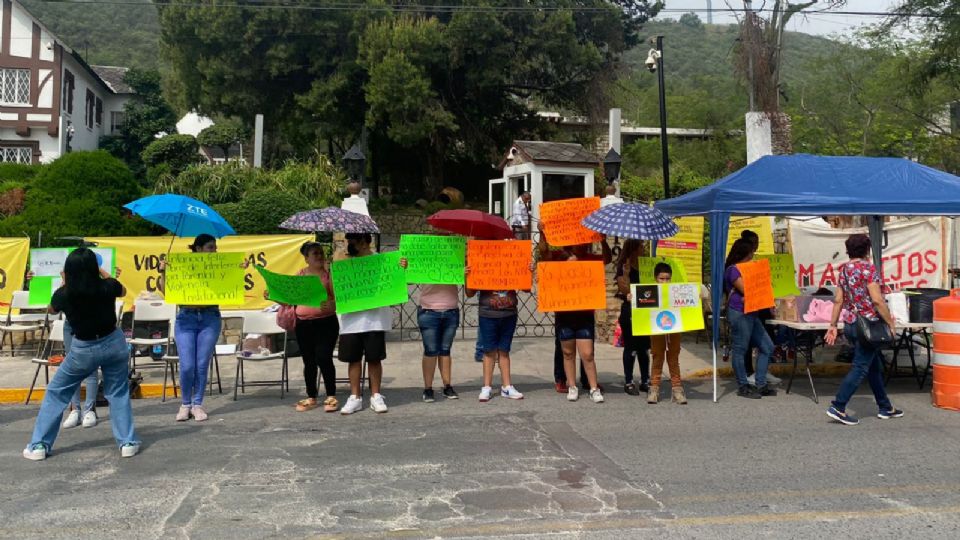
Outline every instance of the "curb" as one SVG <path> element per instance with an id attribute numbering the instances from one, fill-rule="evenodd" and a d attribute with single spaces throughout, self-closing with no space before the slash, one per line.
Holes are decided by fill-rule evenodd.
<path id="1" fill-rule="evenodd" d="M 0 404 L 24 404 L 30 388 L 8 388 L 6 389 L 0 389 Z M 162 397 L 163 384 L 149 383 L 140 385 L 138 390 L 133 394 L 132 399 L 138 399 Z M 38 403 L 43 399 L 45 392 L 45 388 L 35 388 L 31 397 L 31 403 Z M 171 388 L 168 388 L 168 396 L 172 396 Z"/>

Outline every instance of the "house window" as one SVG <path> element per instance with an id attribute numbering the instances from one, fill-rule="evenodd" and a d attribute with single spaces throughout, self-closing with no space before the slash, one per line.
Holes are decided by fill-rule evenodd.
<path id="1" fill-rule="evenodd" d="M 33 152 L 31 147 L 23 146 L 0 146 L 0 162 L 31 164 L 33 161 Z"/>
<path id="2" fill-rule="evenodd" d="M 94 124 L 95 108 L 95 96 L 89 89 L 86 91 L 85 114 L 85 124 L 87 128 L 92 129 Z"/>
<path id="3" fill-rule="evenodd" d="M 14 69 L 4 68 L 0 70 L 0 100 L 3 104 L 26 105 L 30 105 L 30 81 L 31 71 L 28 69 Z"/>
<path id="4" fill-rule="evenodd" d="M 119 133 L 123 129 L 125 121 L 125 113 L 121 111 L 110 111 L 110 132 L 114 134 Z"/>
<path id="5" fill-rule="evenodd" d="M 73 98 L 75 87 L 75 77 L 70 71 L 66 70 L 64 71 L 63 88 L 63 98 L 62 109 L 68 114 L 73 114 Z"/>
<path id="6" fill-rule="evenodd" d="M 103 113 L 103 103 L 100 98 L 96 98 L 95 103 L 95 122 L 98 126 L 102 125 Z"/>

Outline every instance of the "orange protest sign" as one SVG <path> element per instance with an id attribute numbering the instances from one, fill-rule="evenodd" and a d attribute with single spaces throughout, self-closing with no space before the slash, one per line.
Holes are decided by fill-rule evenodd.
<path id="1" fill-rule="evenodd" d="M 532 288 L 532 274 L 530 267 L 532 256 L 532 248 L 531 241 L 508 241 L 470 240 L 467 244 L 467 264 L 469 271 L 466 282 L 468 288 L 476 290 L 528 290 Z"/>
<path id="2" fill-rule="evenodd" d="M 538 312 L 551 312 L 606 309 L 606 297 L 605 276 L 603 263 L 599 261 L 575 261 L 571 262 L 538 262 Z"/>
<path id="3" fill-rule="evenodd" d="M 744 313 L 752 313 L 762 309 L 775 307 L 772 278 L 769 259 L 761 259 L 752 262 L 742 263 L 736 265 L 741 274 L 744 292 Z"/>
<path id="4" fill-rule="evenodd" d="M 568 246 L 588 243 L 599 242 L 603 236 L 586 228 L 581 223 L 583 218 L 600 208 L 600 200 L 597 196 L 591 198 L 578 198 L 561 200 L 544 203 L 540 208 L 540 216 L 548 242 L 554 246 Z"/>

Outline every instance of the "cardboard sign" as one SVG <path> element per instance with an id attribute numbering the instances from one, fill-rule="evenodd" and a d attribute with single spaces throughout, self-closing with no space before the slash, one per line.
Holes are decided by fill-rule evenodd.
<path id="1" fill-rule="evenodd" d="M 656 281 L 656 277 L 654 274 L 654 270 L 657 264 L 662 262 L 667 264 L 671 267 L 672 273 L 671 280 L 677 282 L 684 282 L 691 281 L 686 273 L 684 265 L 677 260 L 665 257 L 638 257 L 637 264 L 639 275 L 639 281 L 642 283 L 652 283 Z"/>
<path id="2" fill-rule="evenodd" d="M 631 284 L 631 316 L 633 334 L 637 336 L 666 334 L 699 330 L 704 328 L 703 312 L 700 300 L 699 283 L 670 283 L 668 284 Z"/>
<path id="3" fill-rule="evenodd" d="M 242 253 L 170 253 L 165 273 L 164 294 L 166 302 L 181 305 L 236 305 L 244 303 L 244 279 L 245 271 L 242 267 L 244 257 Z"/>
<path id="4" fill-rule="evenodd" d="M 63 279 L 59 276 L 36 276 L 31 279 L 29 283 L 29 288 L 28 301 L 30 305 L 39 306 L 49 305 L 52 299 L 52 294 L 63 285 Z"/>
<path id="5" fill-rule="evenodd" d="M 754 217 L 731 216 L 729 223 L 728 239 L 725 253 L 729 253 L 734 242 L 741 237 L 743 231 L 750 230 L 758 235 L 759 239 L 759 244 L 756 255 L 774 255 L 773 230 L 773 217 L 766 216 Z"/>
<path id="6" fill-rule="evenodd" d="M 530 267 L 532 259 L 532 245 L 530 240 L 508 241 L 470 240 L 467 245 L 467 264 L 470 268 L 470 273 L 467 277 L 467 287 L 476 290 L 530 290 L 532 286 L 532 273 Z"/>
<path id="7" fill-rule="evenodd" d="M 750 313 L 775 306 L 772 280 L 769 259 L 762 259 L 736 265 L 741 274 L 744 292 L 744 313 Z"/>
<path id="8" fill-rule="evenodd" d="M 606 309 L 606 292 L 604 266 L 601 261 L 576 261 L 572 262 L 538 262 L 538 289 L 537 294 L 538 312 L 552 312 Z"/>
<path id="9" fill-rule="evenodd" d="M 407 283 L 416 284 L 449 284 L 460 285 L 464 284 L 465 248 L 465 238 L 458 236 L 411 235 L 402 235 L 400 240 L 399 251 L 408 262 L 406 273 Z"/>
<path id="10" fill-rule="evenodd" d="M 674 281 L 688 281 L 702 284 L 703 257 L 704 218 L 699 216 L 673 218 L 680 230 L 675 236 L 659 240 L 657 244 L 657 255 L 678 261 L 683 265 L 687 278 L 683 280 L 679 279 L 675 272 Z"/>
<path id="11" fill-rule="evenodd" d="M 255 268 L 263 278 L 266 284 L 270 300 L 280 303 L 295 306 L 306 306 L 319 308 L 329 298 L 326 289 L 317 275 L 287 275 L 274 273 L 261 266 Z"/>
<path id="12" fill-rule="evenodd" d="M 761 256 L 757 259 L 765 259 L 769 261 L 771 274 L 774 298 L 782 298 L 788 296 L 793 296 L 801 294 L 797 284 L 793 254 L 775 254 Z"/>
<path id="13" fill-rule="evenodd" d="M 335 298 L 337 303 L 336 310 L 338 314 L 349 313 L 404 303 L 408 300 L 408 292 L 405 271 L 400 265 L 401 252 L 397 251 L 389 253 L 355 257 L 333 262 L 331 270 Z"/>
<path id="14" fill-rule="evenodd" d="M 603 238 L 600 234 L 584 227 L 581 223 L 583 218 L 600 208 L 600 197 L 578 198 L 548 202 L 541 205 L 540 210 L 540 218 L 543 224 L 548 243 L 553 246 L 568 246 L 589 243 L 598 242 Z"/>
<path id="15" fill-rule="evenodd" d="M 13 292 L 21 290 L 23 287 L 29 253 L 29 238 L 0 238 L 0 306 L 7 307 L 12 300 Z"/>

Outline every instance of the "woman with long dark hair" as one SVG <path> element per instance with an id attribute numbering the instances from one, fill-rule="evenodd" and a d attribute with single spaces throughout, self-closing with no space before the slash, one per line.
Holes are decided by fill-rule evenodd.
<path id="1" fill-rule="evenodd" d="M 751 261 L 755 250 L 752 241 L 742 238 L 735 241 L 725 261 L 725 270 L 723 278 L 724 290 L 728 295 L 726 315 L 731 331 L 732 350 L 731 356 L 738 387 L 738 395 L 745 398 L 758 399 L 764 396 L 775 396 L 777 391 L 767 385 L 766 377 L 769 360 L 774 348 L 772 341 L 766 331 L 757 313 L 745 313 L 744 283 L 737 265 Z M 756 363 L 755 379 L 756 385 L 749 384 L 744 362 L 744 354 L 753 347 L 759 351 Z"/>
<path id="2" fill-rule="evenodd" d="M 619 321 L 623 343 L 622 362 L 625 382 L 624 391 L 628 394 L 637 396 L 649 390 L 650 378 L 650 365 L 649 352 L 651 344 L 650 336 L 634 336 L 632 330 L 632 310 L 630 298 L 630 283 L 640 283 L 639 269 L 634 267 L 640 253 L 641 241 L 634 239 L 626 240 L 616 261 L 616 271 L 615 278 L 618 291 L 616 296 L 622 300 Z M 634 355 L 639 363 L 640 371 L 640 382 L 639 387 L 634 381 Z M 651 283 L 654 276 L 645 276 Z"/>
<path id="3" fill-rule="evenodd" d="M 96 254 L 87 248 L 77 248 L 67 257 L 62 275 L 64 285 L 53 294 L 49 309 L 51 313 L 64 313 L 70 324 L 72 342 L 66 357 L 46 389 L 35 426 L 31 442 L 23 452 L 24 458 L 41 461 L 49 455 L 58 434 L 62 415 L 71 398 L 83 380 L 99 368 L 103 374 L 104 394 L 109 403 L 113 433 L 123 457 L 132 457 L 138 453 L 140 445 L 135 433 L 129 393 L 128 372 L 128 351 L 125 337 L 117 325 L 114 300 L 125 295 L 124 287 L 98 266 Z"/>
<path id="4" fill-rule="evenodd" d="M 844 323 L 844 333 L 848 341 L 854 348 L 854 356 L 851 369 L 843 380 L 836 396 L 825 414 L 844 425 L 857 425 L 859 420 L 846 412 L 846 406 L 865 377 L 868 381 L 879 409 L 877 416 L 881 419 L 899 418 L 904 415 L 903 411 L 895 408 L 886 393 L 883 381 L 883 359 L 879 349 L 861 337 L 857 319 L 862 318 L 872 321 L 882 320 L 889 328 L 892 334 L 896 336 L 895 322 L 882 295 L 882 279 L 875 265 L 868 259 L 871 247 L 870 238 L 863 234 L 854 234 L 847 239 L 845 244 L 850 261 L 840 267 L 834 307 L 830 326 L 824 341 L 832 346 L 836 341 L 838 332 L 837 327 L 841 314 L 845 312 Z"/>

